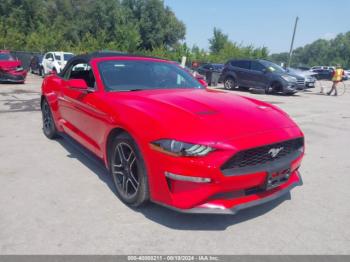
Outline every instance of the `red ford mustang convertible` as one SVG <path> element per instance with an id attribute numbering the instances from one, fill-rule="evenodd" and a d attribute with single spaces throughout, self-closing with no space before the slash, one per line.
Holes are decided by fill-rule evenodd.
<path id="1" fill-rule="evenodd" d="M 157 58 L 143 57 L 111 52 L 98 52 L 72 58 L 60 74 L 47 76 L 43 81 L 41 102 L 44 134 L 51 139 L 63 132 L 70 136 L 103 160 L 113 179 L 118 197 L 128 205 L 136 207 L 150 201 L 184 212 L 211 213 L 224 213 L 233 214 L 242 209 L 270 201 L 289 191 L 294 187 L 301 184 L 301 178 L 298 171 L 304 152 L 304 140 L 302 132 L 286 113 L 272 105 L 249 98 L 208 89 L 175 63 Z"/>

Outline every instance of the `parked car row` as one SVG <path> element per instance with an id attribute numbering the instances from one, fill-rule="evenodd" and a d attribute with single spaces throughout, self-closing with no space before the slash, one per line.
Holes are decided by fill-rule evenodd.
<path id="1" fill-rule="evenodd" d="M 231 90 L 240 87 L 264 90 L 266 94 L 273 93 L 294 94 L 299 90 L 305 88 L 306 84 L 310 87 L 312 87 L 314 82 L 311 77 L 306 80 L 306 77 L 291 71 L 286 70 L 278 65 L 266 60 L 258 59 L 253 60 L 251 59 L 242 59 L 240 60 L 231 60 L 226 63 L 221 75 L 225 88 Z"/>
<path id="2" fill-rule="evenodd" d="M 307 68 L 284 68 L 267 60 L 259 59 L 242 59 L 238 60 L 232 59 L 225 64 L 207 63 L 202 65 L 194 70 L 188 69 L 202 84 L 205 80 L 209 86 L 215 86 L 219 83 L 224 83 L 225 88 L 231 90 L 236 88 L 259 89 L 265 91 L 265 93 L 274 93 L 293 94 L 301 90 L 315 87 L 315 80 L 331 80 L 334 71 L 334 67 L 328 66 L 315 66 L 306 71 Z M 73 57 L 73 53 L 58 51 L 53 52 L 49 52 L 43 55 L 34 55 L 30 61 L 29 72 L 43 76 L 53 72 L 57 74 L 61 72 L 69 59 Z M 25 82 L 26 72 L 21 66 L 21 62 L 12 57 L 9 51 L 0 51 L 2 56 L 1 60 L 8 59 L 6 60 L 18 67 L 14 71 L 14 67 L 7 68 L 3 66 L 6 70 L 0 68 L 0 79 L 16 82 Z M 345 71 L 344 80 L 348 80 L 350 72 Z"/>
<path id="3" fill-rule="evenodd" d="M 315 78 L 316 76 L 317 80 L 331 80 L 335 69 L 335 67 L 331 66 L 313 66 L 315 67 L 311 67 L 309 71 L 313 73 L 315 73 Z M 350 71 L 348 70 L 344 70 L 344 73 L 343 80 L 348 80 L 350 77 Z"/>
<path id="4" fill-rule="evenodd" d="M 212 85 L 216 86 L 220 82 L 224 83 L 224 88 L 231 90 L 236 88 L 259 89 L 263 90 L 267 93 L 276 93 L 293 94 L 300 90 L 314 87 L 316 79 L 311 72 L 307 73 L 302 70 L 290 68 L 285 69 L 269 61 L 260 59 L 244 59 L 236 60 L 234 59 L 227 62 L 225 65 L 221 64 L 207 63 L 200 66 L 196 69 L 200 74 L 204 75 L 208 85 Z"/>
<path id="5" fill-rule="evenodd" d="M 49 52 L 44 55 L 34 55 L 31 60 L 29 64 L 29 72 L 35 74 L 42 76 L 44 76 L 52 72 L 59 73 L 63 70 L 68 60 L 74 56 L 74 53 L 62 52 Z M 5 82 L 24 83 L 27 75 L 28 70 L 23 69 L 22 62 L 12 55 L 9 50 L 0 50 L 0 82 Z"/>
<path id="6" fill-rule="evenodd" d="M 30 72 L 33 73 L 38 74 L 42 76 L 46 75 L 52 72 L 59 73 L 62 71 L 66 64 L 68 60 L 74 56 L 74 54 L 73 53 L 63 52 L 59 51 L 61 52 L 55 51 L 57 52 L 49 52 L 44 55 L 34 55 L 30 63 Z"/>

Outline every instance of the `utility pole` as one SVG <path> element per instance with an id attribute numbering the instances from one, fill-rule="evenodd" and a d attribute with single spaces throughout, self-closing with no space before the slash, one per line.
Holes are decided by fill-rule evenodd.
<path id="1" fill-rule="evenodd" d="M 296 30 L 299 18 L 297 15 L 295 22 L 293 34 L 291 43 L 289 55 L 288 62 L 288 67 L 290 67 L 291 61 L 293 50 L 294 41 L 296 32 Z"/>

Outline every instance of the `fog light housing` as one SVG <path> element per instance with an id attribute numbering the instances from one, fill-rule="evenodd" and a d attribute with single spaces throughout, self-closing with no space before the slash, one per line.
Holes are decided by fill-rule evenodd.
<path id="1" fill-rule="evenodd" d="M 166 177 L 170 179 L 181 181 L 184 181 L 198 183 L 210 183 L 212 181 L 211 178 L 195 177 L 189 176 L 185 176 L 176 174 L 169 172 L 165 171 L 167 172 L 164 172 L 165 176 Z"/>

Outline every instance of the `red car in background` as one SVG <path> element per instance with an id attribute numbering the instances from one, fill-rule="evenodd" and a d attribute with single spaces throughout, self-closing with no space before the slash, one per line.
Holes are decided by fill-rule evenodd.
<path id="1" fill-rule="evenodd" d="M 56 137 L 63 131 L 103 160 L 113 179 L 119 198 L 126 204 L 136 207 L 145 203 L 149 200 L 167 207 L 184 212 L 213 213 L 222 213 L 235 214 L 238 210 L 266 202 L 277 198 L 303 182 L 298 171 L 304 152 L 304 142 L 303 133 L 289 116 L 277 107 L 254 99 L 208 89 L 201 84 L 189 73 L 173 62 L 156 58 L 144 57 L 111 52 L 99 52 L 72 58 L 60 74 L 47 76 L 43 81 L 41 103 L 44 134 L 51 139 Z"/>
<path id="2" fill-rule="evenodd" d="M 18 60 L 13 57 L 8 50 L 0 50 L 0 82 L 6 82 L 23 83 L 25 82 L 26 74 L 27 76 L 27 71 L 23 69 L 21 61 Z"/>

